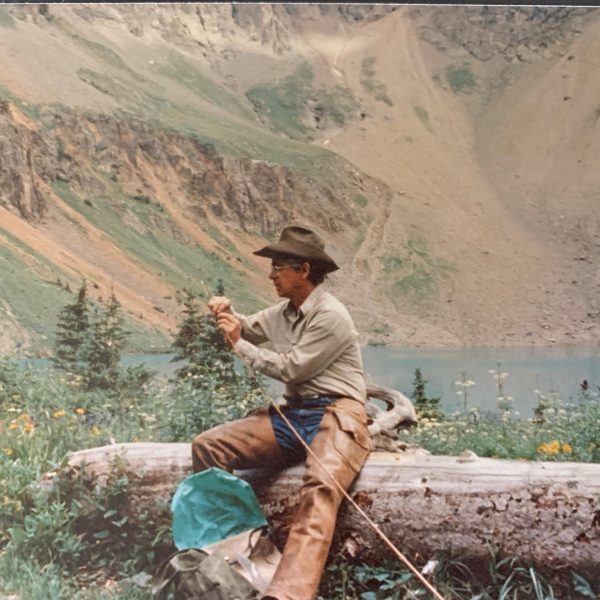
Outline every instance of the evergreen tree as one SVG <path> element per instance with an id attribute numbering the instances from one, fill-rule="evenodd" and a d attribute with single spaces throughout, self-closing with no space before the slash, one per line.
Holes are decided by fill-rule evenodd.
<path id="1" fill-rule="evenodd" d="M 75 302 L 66 305 L 59 311 L 55 347 L 55 355 L 52 360 L 55 367 L 76 374 L 81 373 L 84 367 L 84 354 L 90 332 L 89 307 L 87 296 L 87 283 L 83 281 L 76 298 Z"/>
<path id="2" fill-rule="evenodd" d="M 434 398 L 428 398 L 426 394 L 426 384 L 429 382 L 423 378 L 420 368 L 415 368 L 415 377 L 413 381 L 413 390 L 410 398 L 414 401 L 416 410 L 421 416 L 426 417 L 435 418 L 440 416 L 440 412 L 438 406 L 440 401 L 440 397 Z"/>
<path id="3" fill-rule="evenodd" d="M 185 289 L 178 295 L 178 299 L 183 306 L 183 318 L 173 344 L 175 355 L 173 361 L 186 361 L 185 365 L 176 370 L 177 379 L 184 379 L 191 378 L 194 383 L 195 387 L 202 387 L 206 382 L 207 378 L 215 379 L 221 384 L 234 383 L 237 379 L 235 368 L 234 357 L 226 343 L 222 334 L 218 329 L 213 315 L 205 313 L 195 294 L 189 290 Z M 214 291 L 214 295 L 223 295 L 225 290 L 220 279 Z"/>
<path id="4" fill-rule="evenodd" d="M 168 426 L 173 439 L 188 439 L 192 436 L 219 423 L 240 418 L 256 407 L 265 404 L 268 393 L 263 383 L 262 376 L 237 363 L 234 356 L 216 325 L 214 316 L 207 311 L 193 292 L 184 289 L 176 296 L 183 307 L 182 321 L 173 344 L 175 355 L 173 361 L 185 361 L 176 372 L 176 381 L 169 413 Z M 219 280 L 213 293 L 221 296 L 225 294 L 223 284 Z"/>
<path id="5" fill-rule="evenodd" d="M 120 304 L 112 291 L 109 300 L 103 312 L 96 311 L 91 330 L 91 334 L 85 350 L 84 358 L 86 366 L 84 375 L 88 389 L 100 388 L 109 389 L 116 389 L 121 381 L 121 375 L 120 362 L 125 339 L 127 335 L 123 328 L 123 319 L 121 313 Z"/>
<path id="6" fill-rule="evenodd" d="M 55 356 L 51 359 L 55 367 L 81 376 L 83 386 L 88 389 L 126 390 L 137 391 L 152 377 L 152 373 L 147 370 L 143 364 L 123 370 L 120 364 L 126 338 L 129 334 L 123 328 L 123 319 L 121 313 L 121 306 L 113 291 L 104 309 L 95 308 L 92 317 L 90 313 L 90 303 L 87 297 L 87 286 L 85 280 L 78 293 L 76 302 L 64 306 L 59 313 L 55 347 Z"/>

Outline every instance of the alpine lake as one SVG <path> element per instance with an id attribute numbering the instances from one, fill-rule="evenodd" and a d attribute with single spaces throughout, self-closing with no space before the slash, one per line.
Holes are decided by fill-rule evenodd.
<path id="1" fill-rule="evenodd" d="M 586 385 L 590 394 L 596 396 L 600 393 L 600 347 L 533 347 L 511 348 L 394 348 L 383 346 L 363 346 L 363 360 L 367 379 L 374 383 L 395 389 L 411 397 L 416 368 L 420 369 L 422 377 L 426 382 L 425 394 L 430 398 L 440 397 L 440 407 L 447 413 L 462 412 L 465 408 L 465 396 L 456 392 L 467 391 L 466 410 L 476 407 L 483 413 L 500 412 L 498 396 L 511 397 L 510 409 L 524 418 L 530 417 L 541 395 L 560 404 L 577 403 L 581 397 L 582 387 Z M 146 367 L 162 375 L 169 375 L 176 369 L 172 354 L 139 354 L 126 356 L 123 361 L 126 366 L 144 363 Z M 275 381 L 272 386 L 273 395 L 278 395 L 283 387 Z M 497 388 L 499 379 L 503 389 Z"/>

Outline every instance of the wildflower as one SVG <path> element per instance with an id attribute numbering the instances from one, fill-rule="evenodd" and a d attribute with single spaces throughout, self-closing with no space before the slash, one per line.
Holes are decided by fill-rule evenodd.
<path id="1" fill-rule="evenodd" d="M 30 433 L 34 430 L 34 426 L 32 422 L 29 422 L 24 425 L 23 430 L 26 433 Z"/>
<path id="2" fill-rule="evenodd" d="M 558 454 L 561 448 L 560 443 L 556 440 L 551 441 L 553 442 L 544 443 L 539 446 L 537 450 L 539 454 L 546 454 L 551 455 Z"/>
<path id="3" fill-rule="evenodd" d="M 84 408 L 83 408 L 80 407 L 75 409 L 75 413 L 79 415 L 84 415 L 85 413 L 86 412 Z"/>
<path id="4" fill-rule="evenodd" d="M 564 443 L 562 446 L 562 452 L 565 454 L 572 454 L 573 450 L 572 446 L 568 443 Z"/>
<path id="5" fill-rule="evenodd" d="M 100 435 L 100 431 L 98 427 L 97 426 L 93 426 L 91 430 L 91 434 L 94 436 L 96 436 Z"/>
<path id="6" fill-rule="evenodd" d="M 28 414 L 24 413 L 25 414 L 21 414 L 18 418 L 18 420 L 27 421 L 31 421 L 31 417 Z"/>
<path id="7" fill-rule="evenodd" d="M 53 413 L 53 418 L 60 418 L 64 416 L 65 416 L 65 411 L 61 409 L 62 410 L 58 410 Z"/>
<path id="8" fill-rule="evenodd" d="M 18 428 L 18 423 L 16 420 L 12 420 L 9 426 L 10 431 L 11 430 L 14 430 Z"/>
<path id="9" fill-rule="evenodd" d="M 13 454 L 13 450 L 11 448 L 7 447 L 5 447 L 4 450 L 4 454 L 7 456 L 12 456 Z"/>
<path id="10" fill-rule="evenodd" d="M 427 575 L 431 575 L 435 570 L 437 566 L 439 561 L 435 560 L 429 560 L 426 565 L 425 565 L 421 571 L 422 574 Z"/>

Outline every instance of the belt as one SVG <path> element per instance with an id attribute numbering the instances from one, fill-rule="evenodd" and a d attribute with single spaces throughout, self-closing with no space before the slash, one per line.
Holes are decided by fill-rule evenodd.
<path id="1" fill-rule="evenodd" d="M 284 397 L 286 401 L 285 407 L 286 406 L 293 408 L 319 408 L 324 407 L 345 396 L 334 394 L 322 394 L 322 395 L 307 397 Z"/>

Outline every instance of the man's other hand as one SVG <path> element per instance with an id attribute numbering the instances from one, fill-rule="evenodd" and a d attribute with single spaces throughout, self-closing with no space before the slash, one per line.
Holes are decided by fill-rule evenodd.
<path id="1" fill-rule="evenodd" d="M 229 298 L 222 296 L 214 296 L 209 299 L 208 303 L 208 307 L 211 312 L 216 316 L 224 312 L 229 313 L 231 312 L 231 301 Z"/>
<path id="2" fill-rule="evenodd" d="M 231 349 L 241 337 L 241 321 L 227 311 L 222 311 L 217 316 L 217 328 L 222 331 Z"/>

